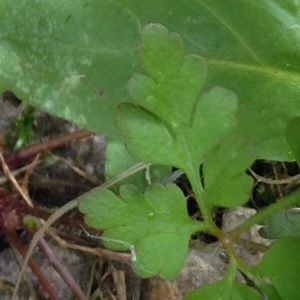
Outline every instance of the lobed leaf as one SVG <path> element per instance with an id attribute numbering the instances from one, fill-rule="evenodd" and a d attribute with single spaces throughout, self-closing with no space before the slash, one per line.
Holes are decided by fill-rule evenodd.
<path id="1" fill-rule="evenodd" d="M 180 39 L 177 35 L 167 32 L 163 26 L 155 24 L 150 24 L 143 29 L 143 43 L 139 51 L 139 60 L 144 72 L 152 77 L 141 74 L 135 74 L 129 84 L 129 90 L 134 99 L 140 106 L 135 106 L 131 104 L 122 104 L 118 110 L 116 124 L 119 130 L 125 138 L 126 145 L 130 153 L 139 160 L 159 164 L 174 165 L 186 171 L 186 165 L 193 164 L 197 167 L 200 161 L 209 150 L 234 127 L 235 123 L 234 113 L 237 106 L 237 100 L 234 94 L 222 88 L 215 88 L 199 97 L 204 82 L 206 66 L 200 57 L 193 55 L 184 56 Z M 159 56 L 152 53 L 161 53 L 166 56 L 163 65 Z"/>
<path id="2" fill-rule="evenodd" d="M 143 195 L 133 185 L 123 185 L 120 189 L 120 197 L 108 190 L 101 188 L 97 188 L 81 197 L 79 205 L 80 211 L 85 214 L 85 222 L 92 227 L 104 230 L 103 239 L 105 246 L 117 250 L 131 250 L 133 253 L 133 266 L 137 273 L 142 277 L 148 277 L 158 274 L 164 278 L 173 278 L 182 266 L 184 262 L 190 237 L 195 232 L 202 229 L 202 225 L 191 220 L 187 214 L 185 198 L 180 189 L 175 184 L 169 184 L 165 186 L 157 184 L 149 185 Z"/>

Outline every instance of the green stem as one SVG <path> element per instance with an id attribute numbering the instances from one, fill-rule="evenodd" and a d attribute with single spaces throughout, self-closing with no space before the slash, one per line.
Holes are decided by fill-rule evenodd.
<path id="1" fill-rule="evenodd" d="M 234 256 L 237 266 L 238 269 L 245 275 L 252 280 L 255 281 L 255 279 L 256 279 L 251 270 L 251 266 L 250 266 L 243 262 L 239 256 L 234 252 L 231 253 L 234 255 Z"/>
<path id="2" fill-rule="evenodd" d="M 189 180 L 193 190 L 198 205 L 202 215 L 208 231 L 219 239 L 221 239 L 223 235 L 221 230 L 217 227 L 212 217 L 211 210 L 211 206 L 206 203 L 205 200 L 205 192 L 202 185 L 199 174 L 199 172 L 194 171 L 199 169 L 197 168 L 191 168 L 191 169 L 185 172 Z"/>
<path id="3" fill-rule="evenodd" d="M 115 177 L 107 181 L 100 186 L 103 188 L 109 188 L 115 185 L 129 177 L 135 174 L 140 171 L 145 169 L 150 166 L 152 165 L 148 163 L 141 162 L 136 164 L 122 173 Z"/>
<path id="4" fill-rule="evenodd" d="M 291 194 L 279 200 L 275 203 L 263 209 L 248 219 L 243 223 L 239 226 L 232 230 L 229 234 L 231 235 L 232 239 L 235 239 L 240 236 L 240 234 L 250 229 L 253 225 L 261 223 L 262 221 L 279 212 L 298 203 L 300 203 L 300 188 Z"/>

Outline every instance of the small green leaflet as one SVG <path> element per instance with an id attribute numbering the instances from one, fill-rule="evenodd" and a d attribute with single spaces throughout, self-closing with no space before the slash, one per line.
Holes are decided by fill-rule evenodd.
<path id="1" fill-rule="evenodd" d="M 223 279 L 215 283 L 210 285 L 206 285 L 200 288 L 194 290 L 183 299 L 186 300 L 196 300 L 203 299 L 224 300 L 261 300 L 263 299 L 258 292 L 254 289 L 244 284 L 236 282 L 229 284 L 228 281 Z"/>
<path id="2" fill-rule="evenodd" d="M 203 225 L 198 222 L 192 221 L 187 214 L 185 198 L 181 190 L 175 184 L 169 184 L 165 186 L 155 184 L 148 186 L 144 194 L 140 193 L 134 186 L 128 184 L 121 187 L 119 197 L 111 191 L 101 188 L 97 188 L 81 197 L 79 205 L 80 211 L 85 214 L 85 222 L 92 227 L 104 230 L 103 239 L 106 247 L 117 250 L 131 250 L 133 253 L 133 266 L 138 275 L 142 277 L 149 277 L 158 274 L 164 278 L 173 278 L 181 268 L 184 262 L 188 247 L 188 242 L 192 234 L 199 230 L 203 230 Z"/>
<path id="3" fill-rule="evenodd" d="M 198 288 L 189 293 L 185 296 L 184 300 L 197 300 L 202 299 L 206 300 L 210 299 L 217 300 L 262 300 L 262 298 L 258 291 L 253 288 L 241 283 L 237 282 L 235 278 L 236 273 L 236 269 L 235 262 L 231 262 L 225 275 L 222 279 L 212 284 L 209 284 Z"/>
<path id="4" fill-rule="evenodd" d="M 237 100 L 235 94 L 224 89 L 216 87 L 200 95 L 206 77 L 206 65 L 202 58 L 196 55 L 184 55 L 183 42 L 177 34 L 169 33 L 165 27 L 157 24 L 148 24 L 142 31 L 142 44 L 137 54 L 140 66 L 144 74 L 134 74 L 129 83 L 129 91 L 137 105 L 125 103 L 120 105 L 117 113 L 116 126 L 124 137 L 129 153 L 138 160 L 159 164 L 175 166 L 185 171 L 192 166 L 196 169 L 204 155 L 234 127 L 235 123 L 234 113 L 237 107 Z"/>

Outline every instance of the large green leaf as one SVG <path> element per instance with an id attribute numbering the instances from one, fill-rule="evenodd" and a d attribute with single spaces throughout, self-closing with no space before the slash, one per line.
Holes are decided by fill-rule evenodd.
<path id="1" fill-rule="evenodd" d="M 300 4 L 298 0 L 164 0 L 131 0 L 49 1 L 25 0 L 16 2 L 9 0 L 2 0 L 0 4 L 0 89 L 11 89 L 25 100 L 38 105 L 51 112 L 72 120 L 94 130 L 107 133 L 112 133 L 114 109 L 125 97 L 125 83 L 130 74 L 134 64 L 133 53 L 139 34 L 139 28 L 150 22 L 161 23 L 171 31 L 179 33 L 183 37 L 187 52 L 195 53 L 205 58 L 208 68 L 208 80 L 207 89 L 217 85 L 230 89 L 236 93 L 242 104 L 239 108 L 238 118 L 241 133 L 253 141 L 257 149 L 257 156 L 265 158 L 282 159 L 292 158 L 284 136 L 284 130 L 287 120 L 300 113 L 300 89 L 299 60 L 300 27 L 299 14 Z"/>
<path id="2" fill-rule="evenodd" d="M 0 90 L 8 89 L 14 91 L 18 97 L 30 103 L 41 107 L 51 113 L 62 117 L 99 132 L 115 134 L 113 124 L 115 108 L 125 97 L 125 85 L 132 71 L 133 63 L 134 49 L 138 39 L 139 26 L 138 22 L 132 14 L 115 1 L 91 1 L 71 0 L 61 1 L 57 0 L 49 1 L 27 0 L 17 1 L 0 1 Z"/>
<path id="3" fill-rule="evenodd" d="M 97 188 L 81 197 L 79 205 L 79 209 L 85 214 L 85 220 L 87 224 L 95 228 L 105 229 L 102 237 L 106 246 L 113 249 L 120 250 L 131 250 L 133 255 L 132 260 L 135 271 L 142 277 L 149 277 L 159 273 L 164 278 L 173 278 L 182 266 L 184 262 L 188 247 L 188 241 L 191 235 L 202 228 L 202 224 L 192 221 L 188 216 L 186 206 L 185 198 L 181 190 L 175 184 L 169 184 L 165 186 L 154 184 L 146 188 L 145 194 L 139 193 L 133 185 L 123 185 L 120 189 L 120 197 L 108 190 L 101 188 Z"/>
<path id="4" fill-rule="evenodd" d="M 287 124 L 285 132 L 286 138 L 289 145 L 293 153 L 294 158 L 296 159 L 298 166 L 300 166 L 300 118 L 299 116 L 290 120 Z"/>

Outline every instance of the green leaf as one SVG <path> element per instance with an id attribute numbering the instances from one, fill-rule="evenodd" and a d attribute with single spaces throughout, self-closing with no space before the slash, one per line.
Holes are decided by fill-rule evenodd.
<path id="1" fill-rule="evenodd" d="M 281 211 L 267 219 L 263 222 L 264 227 L 260 229 L 261 236 L 271 239 L 276 239 L 284 237 L 295 236 L 300 237 L 300 212 L 294 209 L 287 210 Z"/>
<path id="2" fill-rule="evenodd" d="M 290 237 L 281 239 L 274 243 L 271 247 L 265 254 L 260 264 L 251 268 L 256 276 L 260 276 L 261 280 L 256 283 L 263 286 L 262 288 L 268 285 L 275 288 L 277 292 L 283 300 L 297 299 L 300 292 L 300 263 L 299 265 L 300 257 L 300 237 Z"/>
<path id="3" fill-rule="evenodd" d="M 206 156 L 203 165 L 203 170 L 205 193 L 205 201 L 215 206 L 225 207 L 242 206 L 249 198 L 253 183 L 253 180 L 250 176 L 246 175 L 246 169 L 250 166 L 254 159 L 252 145 L 241 137 L 231 136 L 225 140 Z M 231 146 L 235 143 L 234 147 Z"/>
<path id="4" fill-rule="evenodd" d="M 189 293 L 184 299 L 185 300 L 211 299 L 218 300 L 261 300 L 263 299 L 257 290 L 243 284 L 239 283 L 235 281 L 230 282 L 225 276 L 223 279 L 213 284 L 206 285 L 202 287 L 196 289 Z"/>
<path id="5" fill-rule="evenodd" d="M 300 117 L 296 117 L 289 121 L 286 128 L 285 135 L 288 143 L 291 148 L 293 154 L 298 164 L 299 167 L 300 165 L 300 133 L 299 135 L 300 129 Z"/>
<path id="6" fill-rule="evenodd" d="M 103 239 L 106 246 L 112 249 L 119 250 L 131 250 L 133 254 L 133 266 L 137 273 L 142 277 L 148 277 L 158 274 L 164 278 L 171 278 L 175 276 L 182 266 L 184 262 L 188 246 L 188 241 L 190 237 L 194 232 L 202 229 L 201 223 L 195 222 L 190 219 L 187 214 L 185 198 L 180 189 L 175 184 L 169 184 L 165 186 L 154 184 L 148 187 L 143 195 L 133 185 L 123 185 L 120 189 L 120 197 L 108 190 L 101 188 L 97 188 L 81 197 L 79 205 L 80 211 L 85 214 L 85 222 L 89 225 L 95 228 L 104 229 Z"/>
<path id="7" fill-rule="evenodd" d="M 163 278 L 170 279 L 175 277 L 183 266 L 187 252 L 189 236 L 182 236 L 174 232 L 170 232 L 168 233 L 159 233 L 154 235 L 150 235 L 147 239 L 143 239 L 137 244 L 136 249 L 137 253 L 141 252 L 141 256 L 137 254 L 136 260 L 132 262 L 134 271 L 142 277 L 150 277 L 159 274 Z"/>
<path id="8" fill-rule="evenodd" d="M 132 72 L 134 49 L 139 37 L 139 24 L 136 18 L 126 8 L 114 1 L 86 1 L 74 0 L 42 2 L 37 0 L 22 1 L 17 4 L 12 1 L 4 0 L 0 4 L 0 91 L 11 90 L 21 99 L 33 105 L 42 107 L 49 112 L 96 131 L 114 135 L 115 131 L 113 121 L 116 107 L 126 96 L 125 84 Z"/>
<path id="9" fill-rule="evenodd" d="M 140 106 L 129 104 L 124 104 L 119 107 L 116 123 L 119 130 L 125 138 L 126 145 L 130 154 L 139 160 L 159 164 L 175 165 L 185 171 L 187 164 L 193 164 L 197 167 L 206 152 L 212 149 L 214 145 L 234 127 L 235 123 L 234 113 L 237 106 L 236 95 L 222 88 L 213 88 L 210 92 L 199 95 L 204 82 L 206 66 L 200 57 L 193 55 L 183 55 L 182 42 L 178 35 L 167 32 L 163 26 L 155 24 L 150 24 L 143 29 L 143 42 L 138 53 L 139 62 L 145 73 L 152 77 L 140 74 L 135 74 L 129 84 L 129 90 L 134 99 Z M 162 52 L 163 61 L 157 54 Z"/>
<path id="10" fill-rule="evenodd" d="M 121 173 L 134 166 L 138 162 L 129 155 L 127 151 L 123 142 L 119 140 L 109 140 L 106 148 L 105 159 L 105 176 L 107 180 L 111 179 L 117 176 Z M 151 183 L 156 182 L 164 177 L 171 172 L 171 167 L 166 166 L 162 166 L 152 165 L 141 173 L 141 171 L 129 177 L 122 181 L 122 183 L 129 183 L 133 184 L 141 190 Z M 114 187 L 116 188 L 119 187 L 118 185 Z"/>

